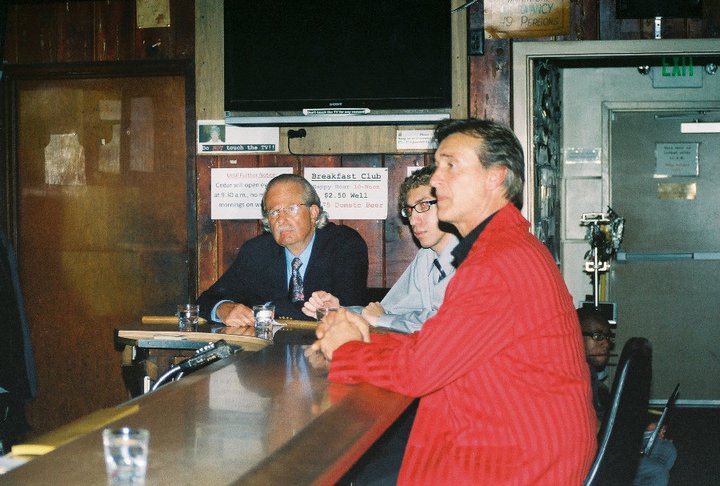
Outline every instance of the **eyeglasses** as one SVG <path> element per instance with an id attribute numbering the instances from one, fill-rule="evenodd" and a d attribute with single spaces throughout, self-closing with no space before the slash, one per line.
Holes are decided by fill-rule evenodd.
<path id="1" fill-rule="evenodd" d="M 300 206 L 308 206 L 302 202 L 298 204 L 294 204 L 286 207 L 277 208 L 267 212 L 267 218 L 270 220 L 276 220 L 280 215 L 282 213 L 293 217 L 298 215 L 300 210 Z"/>
<path id="2" fill-rule="evenodd" d="M 430 210 L 431 206 L 437 204 L 437 200 L 429 200 L 427 201 L 422 201 L 412 206 L 406 206 L 401 209 L 401 215 L 406 218 L 410 217 L 413 211 L 417 213 L 424 213 Z"/>
<path id="3" fill-rule="evenodd" d="M 599 342 L 605 340 L 607 340 L 611 344 L 614 340 L 614 335 L 611 333 L 605 333 L 596 331 L 594 332 L 582 332 L 582 336 L 591 337 L 595 341 Z"/>

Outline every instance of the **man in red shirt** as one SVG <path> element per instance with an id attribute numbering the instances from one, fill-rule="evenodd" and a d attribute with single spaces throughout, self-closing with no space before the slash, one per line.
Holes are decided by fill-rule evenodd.
<path id="1" fill-rule="evenodd" d="M 575 306 L 550 252 L 528 231 L 529 223 L 521 214 L 524 167 L 522 148 L 511 130 L 494 122 L 482 120 L 449 120 L 436 127 L 435 173 L 430 181 L 436 193 L 439 220 L 454 224 L 463 238 L 453 253 L 457 268 L 438 313 L 426 321 L 421 331 L 410 335 L 370 334 L 368 324 L 359 316 L 342 309 L 328 317 L 317 331 L 317 339 L 308 352 L 321 351 L 330 361 L 329 380 L 346 383 L 365 382 L 421 399 L 399 475 L 399 484 L 468 485 L 581 485 L 596 451 L 595 416 L 592 408 L 590 384 Z"/>

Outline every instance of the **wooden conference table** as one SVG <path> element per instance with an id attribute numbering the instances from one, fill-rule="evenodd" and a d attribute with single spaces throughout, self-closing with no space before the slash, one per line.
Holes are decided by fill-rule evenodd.
<path id="1" fill-rule="evenodd" d="M 236 353 L 164 386 L 116 407 L 118 419 L 103 426 L 145 427 L 151 432 L 146 485 L 217 485 L 334 484 L 411 403 L 411 398 L 366 384 L 344 385 L 327 382 L 327 369 L 304 356 L 304 345 L 276 343 L 256 351 Z M 106 485 L 106 477 L 101 438 L 101 426 L 37 458 L 0 476 L 0 484 L 25 485 Z"/>

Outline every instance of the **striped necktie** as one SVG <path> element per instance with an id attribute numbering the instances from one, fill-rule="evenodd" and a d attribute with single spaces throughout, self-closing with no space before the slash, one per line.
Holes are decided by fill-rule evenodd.
<path id="1" fill-rule="evenodd" d="M 437 258 L 435 258 L 433 262 L 434 265 L 437 269 L 439 273 L 438 282 L 442 281 L 446 276 L 446 274 L 442 267 Z"/>
<path id="2" fill-rule="evenodd" d="M 299 269 L 302 265 L 302 262 L 299 257 L 295 257 L 292 262 L 292 270 L 290 282 L 290 293 L 292 302 L 300 302 L 304 301 L 303 281 L 299 271 Z"/>

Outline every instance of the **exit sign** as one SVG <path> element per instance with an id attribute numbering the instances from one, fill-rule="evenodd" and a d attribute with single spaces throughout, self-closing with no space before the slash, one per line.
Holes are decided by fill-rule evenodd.
<path id="1" fill-rule="evenodd" d="M 651 74 L 653 87 L 658 88 L 694 88 L 703 86 L 703 67 L 694 65 L 692 56 L 663 56 L 661 62 L 661 66 L 655 66 L 651 68 Z"/>

